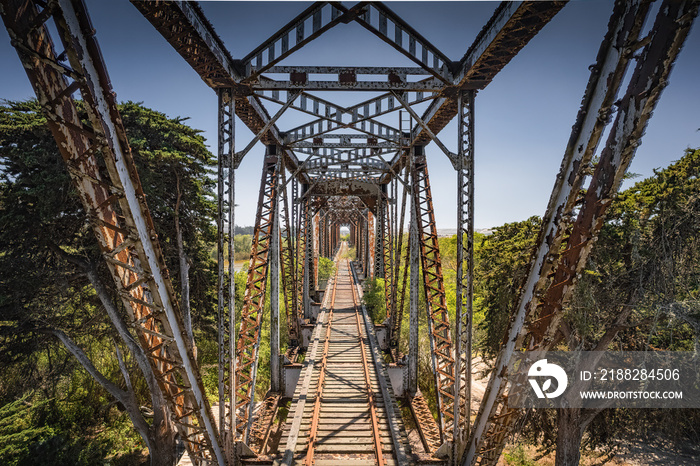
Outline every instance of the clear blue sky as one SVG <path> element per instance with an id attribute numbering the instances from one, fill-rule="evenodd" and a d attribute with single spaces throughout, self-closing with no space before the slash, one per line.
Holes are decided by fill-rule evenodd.
<path id="1" fill-rule="evenodd" d="M 476 98 L 476 228 L 486 228 L 543 214 L 589 75 L 588 65 L 593 64 L 612 9 L 612 1 L 571 1 Z M 85 0 L 119 101 L 139 101 L 170 116 L 189 116 L 192 127 L 202 129 L 212 150 L 216 150 L 216 98 L 214 93 L 128 1 L 115 1 Z M 700 86 L 700 33 L 696 24 L 687 40 L 630 170 L 645 176 L 679 158 L 686 147 L 700 147 Z M 498 2 L 389 2 L 389 6 L 454 61 L 460 59 L 496 7 Z M 242 57 L 309 5 L 301 2 L 202 2 L 203 9 L 235 59 Z M 407 60 L 356 24 L 340 25 L 286 60 L 281 64 L 394 65 L 408 65 Z M 442 152 L 431 143 L 427 148 L 437 223 L 440 228 L 456 228 L 456 174 Z M 254 220 L 263 151 L 262 145 L 249 153 L 237 173 L 236 224 L 251 225 Z M 0 33 L 0 99 L 26 99 L 34 95 L 4 27 Z M 453 151 L 456 147 L 456 127 L 453 122 L 440 133 L 440 139 Z M 239 122 L 236 128 L 236 147 L 241 150 L 253 136 L 248 129 Z M 296 125 L 294 114 L 279 122 L 282 130 Z M 398 126 L 398 115 L 392 123 Z"/>

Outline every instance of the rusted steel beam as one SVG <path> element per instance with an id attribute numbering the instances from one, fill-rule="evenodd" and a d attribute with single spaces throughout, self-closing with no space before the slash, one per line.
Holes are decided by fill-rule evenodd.
<path id="1" fill-rule="evenodd" d="M 636 152 L 649 120 L 663 90 L 666 86 L 673 64 L 698 13 L 698 1 L 667 1 L 661 5 L 661 10 L 649 35 L 651 42 L 642 52 L 625 95 L 617 105 L 618 111 L 605 147 L 596 166 L 570 234 L 567 239 L 551 283 L 534 316 L 535 321 L 528 323 L 529 341 L 523 341 L 524 347 L 541 346 L 550 347 L 562 316 L 561 309 L 569 302 L 576 284 L 605 219 L 606 213 Z"/>
<path id="2" fill-rule="evenodd" d="M 202 384 L 190 340 L 186 335 L 182 315 L 170 280 L 120 117 L 112 88 L 89 17 L 82 2 L 62 0 L 52 5 L 52 10 L 40 11 L 33 1 L 3 0 L 0 4 L 0 13 L 47 119 L 48 124 L 89 218 L 118 291 L 172 414 L 174 422 L 194 462 L 225 463 L 218 433 Z M 46 22 L 52 15 L 70 64 L 70 69 L 59 63 Z M 80 119 L 73 95 L 78 89 L 81 93 L 92 128 L 85 127 Z M 102 162 L 106 167 L 106 175 L 98 168 Z M 193 415 L 197 418 L 197 425 L 190 420 Z"/>
<path id="3" fill-rule="evenodd" d="M 382 192 L 377 198 L 376 209 L 376 234 L 374 246 L 375 251 L 374 258 L 374 277 L 385 279 L 385 258 L 384 253 L 386 214 L 386 206 Z"/>
<path id="4" fill-rule="evenodd" d="M 304 254 L 301 272 L 303 276 L 302 281 L 302 296 L 303 314 L 305 319 L 311 319 L 310 296 L 312 285 L 311 281 L 313 274 L 312 270 L 313 264 L 312 224 L 309 202 L 308 198 L 302 201 L 301 213 L 302 217 L 301 223 L 303 236 L 300 245 L 304 249 Z"/>
<path id="5" fill-rule="evenodd" d="M 648 4 L 640 1 L 626 3 L 617 1 L 606 34 L 599 50 L 596 64 L 593 68 L 582 102 L 545 215 L 539 239 L 539 246 L 531 262 L 529 274 L 526 280 L 515 316 L 511 321 L 507 339 L 496 363 L 496 368 L 490 380 L 471 435 L 465 464 L 492 464 L 500 455 L 503 435 L 507 435 L 507 429 L 501 427 L 505 400 L 502 395 L 505 383 L 503 370 L 516 347 L 516 342 L 524 324 L 528 310 L 528 305 L 534 295 L 539 280 L 550 273 L 566 231 L 571 221 L 570 217 L 579 196 L 586 170 L 592 158 L 614 102 L 630 57 L 624 50 L 636 42 L 648 9 Z"/>
<path id="6" fill-rule="evenodd" d="M 322 149 L 326 148 L 341 149 L 390 149 L 396 151 L 399 147 L 397 143 L 393 142 L 380 142 L 376 140 L 371 140 L 376 138 L 367 137 L 368 140 L 359 142 L 341 141 L 337 142 L 315 141 L 303 141 L 292 143 L 288 146 L 295 149 L 305 148 Z M 341 153 L 347 151 L 340 151 Z"/>
<path id="7" fill-rule="evenodd" d="M 452 62 L 438 49 L 384 4 L 380 2 L 366 3 L 361 15 L 356 16 L 355 21 L 377 36 L 399 52 L 444 83 L 450 83 L 452 77 L 451 68 Z M 373 18 L 377 18 L 378 28 L 373 27 Z M 408 38 L 408 42 L 404 44 L 403 39 L 404 32 Z M 417 45 L 420 46 L 421 56 L 417 52 Z M 400 80 L 400 76 L 396 76 L 396 81 Z"/>
<path id="8" fill-rule="evenodd" d="M 423 279 L 427 308 L 431 356 L 436 387 L 436 399 L 438 411 L 438 422 L 442 440 L 446 441 L 453 428 L 454 410 L 454 395 L 455 379 L 451 329 L 449 320 L 435 219 L 426 158 L 424 154 L 416 155 L 412 171 L 412 182 L 416 213 Z"/>
<path id="9" fill-rule="evenodd" d="M 326 111 L 326 115 L 310 122 L 305 123 L 286 132 L 286 142 L 292 142 L 321 136 L 331 131 L 348 128 L 371 134 L 375 137 L 382 139 L 395 139 L 400 135 L 397 128 L 379 122 L 373 119 L 399 109 L 393 93 L 389 92 L 348 107 L 335 106 L 334 112 Z M 406 92 L 403 99 L 410 105 L 432 100 L 437 97 L 431 93 L 415 92 Z M 348 122 L 343 119 L 343 115 L 349 115 Z"/>
<path id="10" fill-rule="evenodd" d="M 259 361 L 258 354 L 264 308 L 265 292 L 267 284 L 270 249 L 272 240 L 276 201 L 278 194 L 278 177 L 279 163 L 277 154 L 272 152 L 273 146 L 268 146 L 263 167 L 253 239 L 240 326 L 236 341 L 236 375 L 235 379 L 236 417 L 236 434 L 244 443 L 248 442 L 252 421 L 256 378 Z"/>
<path id="11" fill-rule="evenodd" d="M 549 2 L 527 1 L 522 3 L 502 2 L 460 62 L 460 69 L 455 72 L 453 85 L 463 89 L 477 88 L 482 90 L 495 76 L 561 9 L 567 3 L 562 1 Z M 422 119 L 434 134 L 438 134 L 446 124 L 457 115 L 457 98 L 440 98 L 432 103 L 423 115 Z M 430 142 L 428 134 L 420 128 L 416 128 L 413 144 Z M 477 83 L 472 87 L 470 83 Z"/>
<path id="12" fill-rule="evenodd" d="M 303 12 L 293 19 L 242 59 L 241 66 L 245 72 L 245 81 L 255 81 L 261 74 L 324 33 L 333 27 L 345 21 L 348 15 L 344 15 L 344 10 L 339 9 L 339 5 L 327 2 L 316 2 Z M 311 20 L 311 31 L 306 30 L 305 26 L 306 20 Z M 355 6 L 352 10 L 357 10 Z M 275 52 L 279 49 L 280 53 Z"/>
<path id="13" fill-rule="evenodd" d="M 302 83 L 293 81 L 283 81 L 266 79 L 250 86 L 255 91 L 264 91 L 268 90 L 287 91 L 299 90 L 312 91 L 388 91 L 437 92 L 441 91 L 444 87 L 444 83 L 436 79 L 428 79 L 412 82 L 366 81 L 358 81 L 355 79 L 348 81 L 343 78 L 347 74 L 340 73 L 340 81 L 333 81 L 307 80 Z"/>
<path id="14" fill-rule="evenodd" d="M 405 272 L 409 272 L 408 268 L 410 265 L 409 304 L 409 348 L 407 374 L 407 383 L 406 394 L 410 399 L 418 393 L 418 363 L 419 341 L 418 335 L 419 321 L 418 307 L 419 301 L 419 270 L 420 264 L 418 223 L 417 218 L 417 202 L 413 192 L 415 184 L 412 168 L 415 163 L 416 152 L 422 154 L 423 147 L 417 146 L 409 150 L 409 164 L 407 169 L 411 174 L 412 183 L 409 187 L 410 205 L 409 228 L 409 238 L 407 248 L 407 258 Z"/>
<path id="15" fill-rule="evenodd" d="M 300 93 L 297 92 L 290 92 L 287 100 L 271 119 L 270 118 L 260 130 L 242 151 L 235 153 L 234 166 L 237 168 L 240 164 L 245 156 L 268 131 L 293 103 Z"/>
<path id="16" fill-rule="evenodd" d="M 266 452 L 271 431 L 275 420 L 279 405 L 281 395 L 277 393 L 269 393 L 261 403 L 256 416 L 251 432 L 251 441 L 250 447 L 260 455 L 264 455 Z"/>
<path id="17" fill-rule="evenodd" d="M 270 335 L 269 339 L 270 345 L 270 393 L 280 393 L 282 389 L 280 359 L 280 308 L 279 304 L 280 288 L 280 258 L 281 234 L 279 218 L 280 206 L 280 191 L 281 173 L 284 169 L 280 162 L 281 158 L 277 156 L 277 166 L 275 170 L 278 177 L 276 184 L 277 195 L 273 196 L 272 207 L 272 224 L 270 241 L 269 264 L 269 273 L 270 291 L 269 295 L 270 313 Z M 268 153 L 277 153 L 277 146 L 268 147 Z"/>
<path id="18" fill-rule="evenodd" d="M 513 345 L 538 352 L 550 349 L 561 318 L 561 310 L 570 297 L 576 284 L 576 276 L 584 267 L 594 241 L 603 225 L 605 213 L 620 184 L 662 91 L 666 84 L 674 61 L 697 14 L 698 2 L 664 2 L 649 36 L 641 41 L 636 40 L 648 8 L 648 3 L 617 2 L 612 16 L 609 31 L 599 53 L 599 65 L 605 55 L 613 59 L 611 63 L 604 62 L 598 69 L 607 71 L 599 79 L 607 78 L 612 87 L 619 86 L 611 69 L 625 65 L 634 49 L 644 46 L 626 93 L 618 104 L 618 112 L 607 142 L 585 195 L 571 204 L 580 204 L 573 226 L 570 218 L 566 218 L 565 227 L 570 227 L 570 232 L 552 236 L 543 234 L 549 231 L 545 223 L 541 236 L 545 238 L 535 257 L 537 266 L 542 249 L 554 258 L 548 267 L 533 268 L 530 273 L 539 279 L 524 290 L 517 313 L 511 324 L 506 349 Z M 489 451 L 503 442 L 494 433 L 505 431 L 517 416 L 517 412 L 502 404 L 504 383 L 501 372 L 498 377 L 492 376 L 485 396 L 486 404 L 479 414 L 465 464 L 493 464 L 496 459 L 491 454 L 478 456 L 479 436 L 487 428 L 481 451 Z M 593 122 L 587 122 L 584 113 L 588 98 L 595 95 L 597 75 L 594 70 L 571 142 L 585 134 L 580 128 L 587 129 L 591 139 L 601 137 Z M 569 184 L 582 177 L 574 170 L 569 170 L 566 180 Z M 573 217 L 566 204 L 562 203 L 557 212 Z M 485 408 L 490 408 L 490 416 L 485 420 L 482 411 L 489 413 Z M 576 144 L 577 152 L 583 152 L 583 146 Z M 495 370 L 499 370 L 501 359 L 500 355 Z M 512 380 L 511 384 L 519 385 L 522 381 Z M 496 423 L 490 419 L 507 419 Z M 608 98 L 598 98 L 603 102 L 608 102 Z M 566 166 L 567 155 L 561 170 Z"/>
<path id="19" fill-rule="evenodd" d="M 393 262 L 394 258 L 393 242 L 390 206 L 387 200 L 382 200 L 382 221 L 381 225 L 382 243 L 382 267 L 385 283 L 385 299 L 386 315 L 389 320 L 395 312 L 395 308 L 393 296 L 394 276 L 393 277 L 394 266 Z"/>
<path id="20" fill-rule="evenodd" d="M 378 75 L 387 76 L 393 74 L 401 75 L 405 76 L 410 75 L 425 75 L 430 73 L 420 67 L 386 67 L 336 66 L 301 66 L 294 65 L 290 66 L 275 66 L 266 71 L 272 74 L 290 74 L 295 73 L 318 74 L 330 74 L 337 75 L 349 71 L 357 75 Z"/>
<path id="21" fill-rule="evenodd" d="M 298 287 L 297 258 L 295 249 L 293 228 L 290 224 L 290 210 L 287 191 L 285 188 L 281 188 L 281 207 L 282 213 L 280 233 L 281 255 L 281 271 L 283 296 L 287 321 L 288 341 L 290 347 L 295 347 L 299 345 L 300 330 L 299 323 L 300 318 L 298 300 Z M 286 177 L 285 170 L 281 170 L 281 186 L 286 184 Z"/>
<path id="22" fill-rule="evenodd" d="M 318 211 L 312 216 L 312 246 L 313 250 L 312 255 L 312 269 L 313 285 L 312 283 L 314 294 L 318 288 L 318 267 L 320 248 L 319 233 L 320 235 L 320 216 Z"/>
<path id="23" fill-rule="evenodd" d="M 249 92 L 248 87 L 240 85 L 243 75 L 200 8 L 195 2 L 146 1 L 132 0 L 131 2 L 201 77 L 207 85 L 214 89 L 222 87 L 232 88 L 239 97 L 235 99 L 235 113 L 254 134 L 259 134 L 269 121 L 270 117 L 256 96 L 246 96 Z M 276 126 L 272 125 L 260 140 L 265 144 L 283 144 L 281 134 Z M 300 164 L 296 156 L 292 151 L 284 151 L 286 166 L 293 171 Z M 301 179 L 306 179 L 302 172 Z"/>
<path id="24" fill-rule="evenodd" d="M 427 453 L 432 454 L 437 451 L 441 444 L 441 439 L 440 430 L 422 394 L 419 392 L 414 396 L 410 396 L 410 409 L 417 426 L 420 437 L 424 448 Z"/>
<path id="25" fill-rule="evenodd" d="M 235 327 L 235 295 L 234 242 L 235 170 L 232 163 L 235 144 L 235 132 L 233 104 L 229 89 L 218 89 L 218 188 L 217 211 L 217 251 L 218 273 L 217 279 L 218 301 L 218 354 L 219 426 L 227 462 L 234 463 L 234 444 L 233 427 L 235 423 L 234 377 L 235 371 L 234 343 Z M 228 249 L 228 276 L 226 275 L 224 253 Z"/>
<path id="26" fill-rule="evenodd" d="M 40 103 L 47 116 L 47 121 L 93 225 L 93 229 L 123 301 L 171 410 L 180 434 L 191 436 L 187 446 L 194 460 L 225 461 L 218 445 L 218 435 L 200 382 L 189 339 L 185 337 L 183 322 L 144 198 L 110 84 L 89 19 L 82 3 L 61 2 L 54 5 L 53 15 L 73 71 L 64 76 L 59 70 L 64 69 L 58 62 L 48 29 L 44 23 L 51 15 L 40 13 L 33 2 L 3 1 L 1 14 Z M 79 89 L 86 106 L 93 129 L 83 129 L 72 94 Z M 109 175 L 105 178 L 100 172 L 98 158 L 101 153 Z M 202 427 L 193 427 L 187 418 L 196 415 Z M 69 85 L 67 78 L 78 80 Z M 176 373 L 183 381 L 176 381 Z"/>

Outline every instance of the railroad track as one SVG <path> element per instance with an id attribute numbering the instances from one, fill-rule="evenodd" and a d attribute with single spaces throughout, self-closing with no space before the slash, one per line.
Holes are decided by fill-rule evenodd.
<path id="1" fill-rule="evenodd" d="M 329 465 L 342 464 L 352 466 L 406 464 L 407 439 L 386 373 L 378 357 L 374 335 L 368 335 L 360 300 L 349 260 L 337 260 L 335 277 L 327 292 L 325 315 L 320 315 L 313 344 L 308 351 L 308 361 L 297 387 L 290 412 L 291 420 L 279 445 L 287 445 L 285 458 L 280 464 Z"/>

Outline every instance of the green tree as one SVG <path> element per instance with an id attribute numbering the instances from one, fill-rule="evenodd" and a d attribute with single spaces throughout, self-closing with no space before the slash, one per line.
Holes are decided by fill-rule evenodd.
<path id="1" fill-rule="evenodd" d="M 526 276 L 528 260 L 534 247 L 541 221 L 539 217 L 532 217 L 524 221 L 509 223 L 494 229 L 491 235 L 483 236 L 478 246 L 478 252 L 475 256 L 475 278 L 474 283 L 475 311 L 484 315 L 478 327 L 480 338 L 475 344 L 487 357 L 492 358 L 500 351 L 501 343 L 518 295 L 518 290 Z"/>
<path id="2" fill-rule="evenodd" d="M 73 433 L 81 436 L 80 428 L 94 422 L 110 398 L 116 399 L 120 408 L 125 410 L 150 451 L 152 464 L 167 464 L 173 460 L 175 433 L 165 402 L 143 350 L 127 324 L 128 320 L 102 259 L 84 211 L 36 102 L 7 102 L 0 107 L 0 262 L 0 312 L 3 374 L 8 374 L 0 386 L 3 403 L 16 398 L 31 387 L 48 379 L 48 387 L 43 394 L 48 401 L 75 396 L 73 384 L 86 370 L 99 397 L 83 408 L 83 418 Z M 199 132 L 184 125 L 179 118 L 171 119 L 160 113 L 130 102 L 119 107 L 169 270 L 173 272 L 174 284 L 180 293 L 187 322 L 191 303 L 201 328 L 213 321 L 212 289 L 214 268 L 208 253 L 213 237 L 213 192 L 208 166 L 213 160 Z M 31 364 L 39 362 L 27 376 L 23 374 Z"/>

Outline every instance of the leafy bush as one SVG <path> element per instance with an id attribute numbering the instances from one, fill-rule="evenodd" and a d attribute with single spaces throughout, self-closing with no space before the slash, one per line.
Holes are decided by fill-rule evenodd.
<path id="1" fill-rule="evenodd" d="M 364 286 L 363 303 L 366 307 L 374 323 L 382 323 L 386 318 L 385 287 L 385 279 L 377 278 L 366 280 Z"/>
<path id="2" fill-rule="evenodd" d="M 328 280 L 333 274 L 335 270 L 335 266 L 334 261 L 325 257 L 319 257 L 318 268 L 318 278 L 319 282 L 324 282 Z"/>

